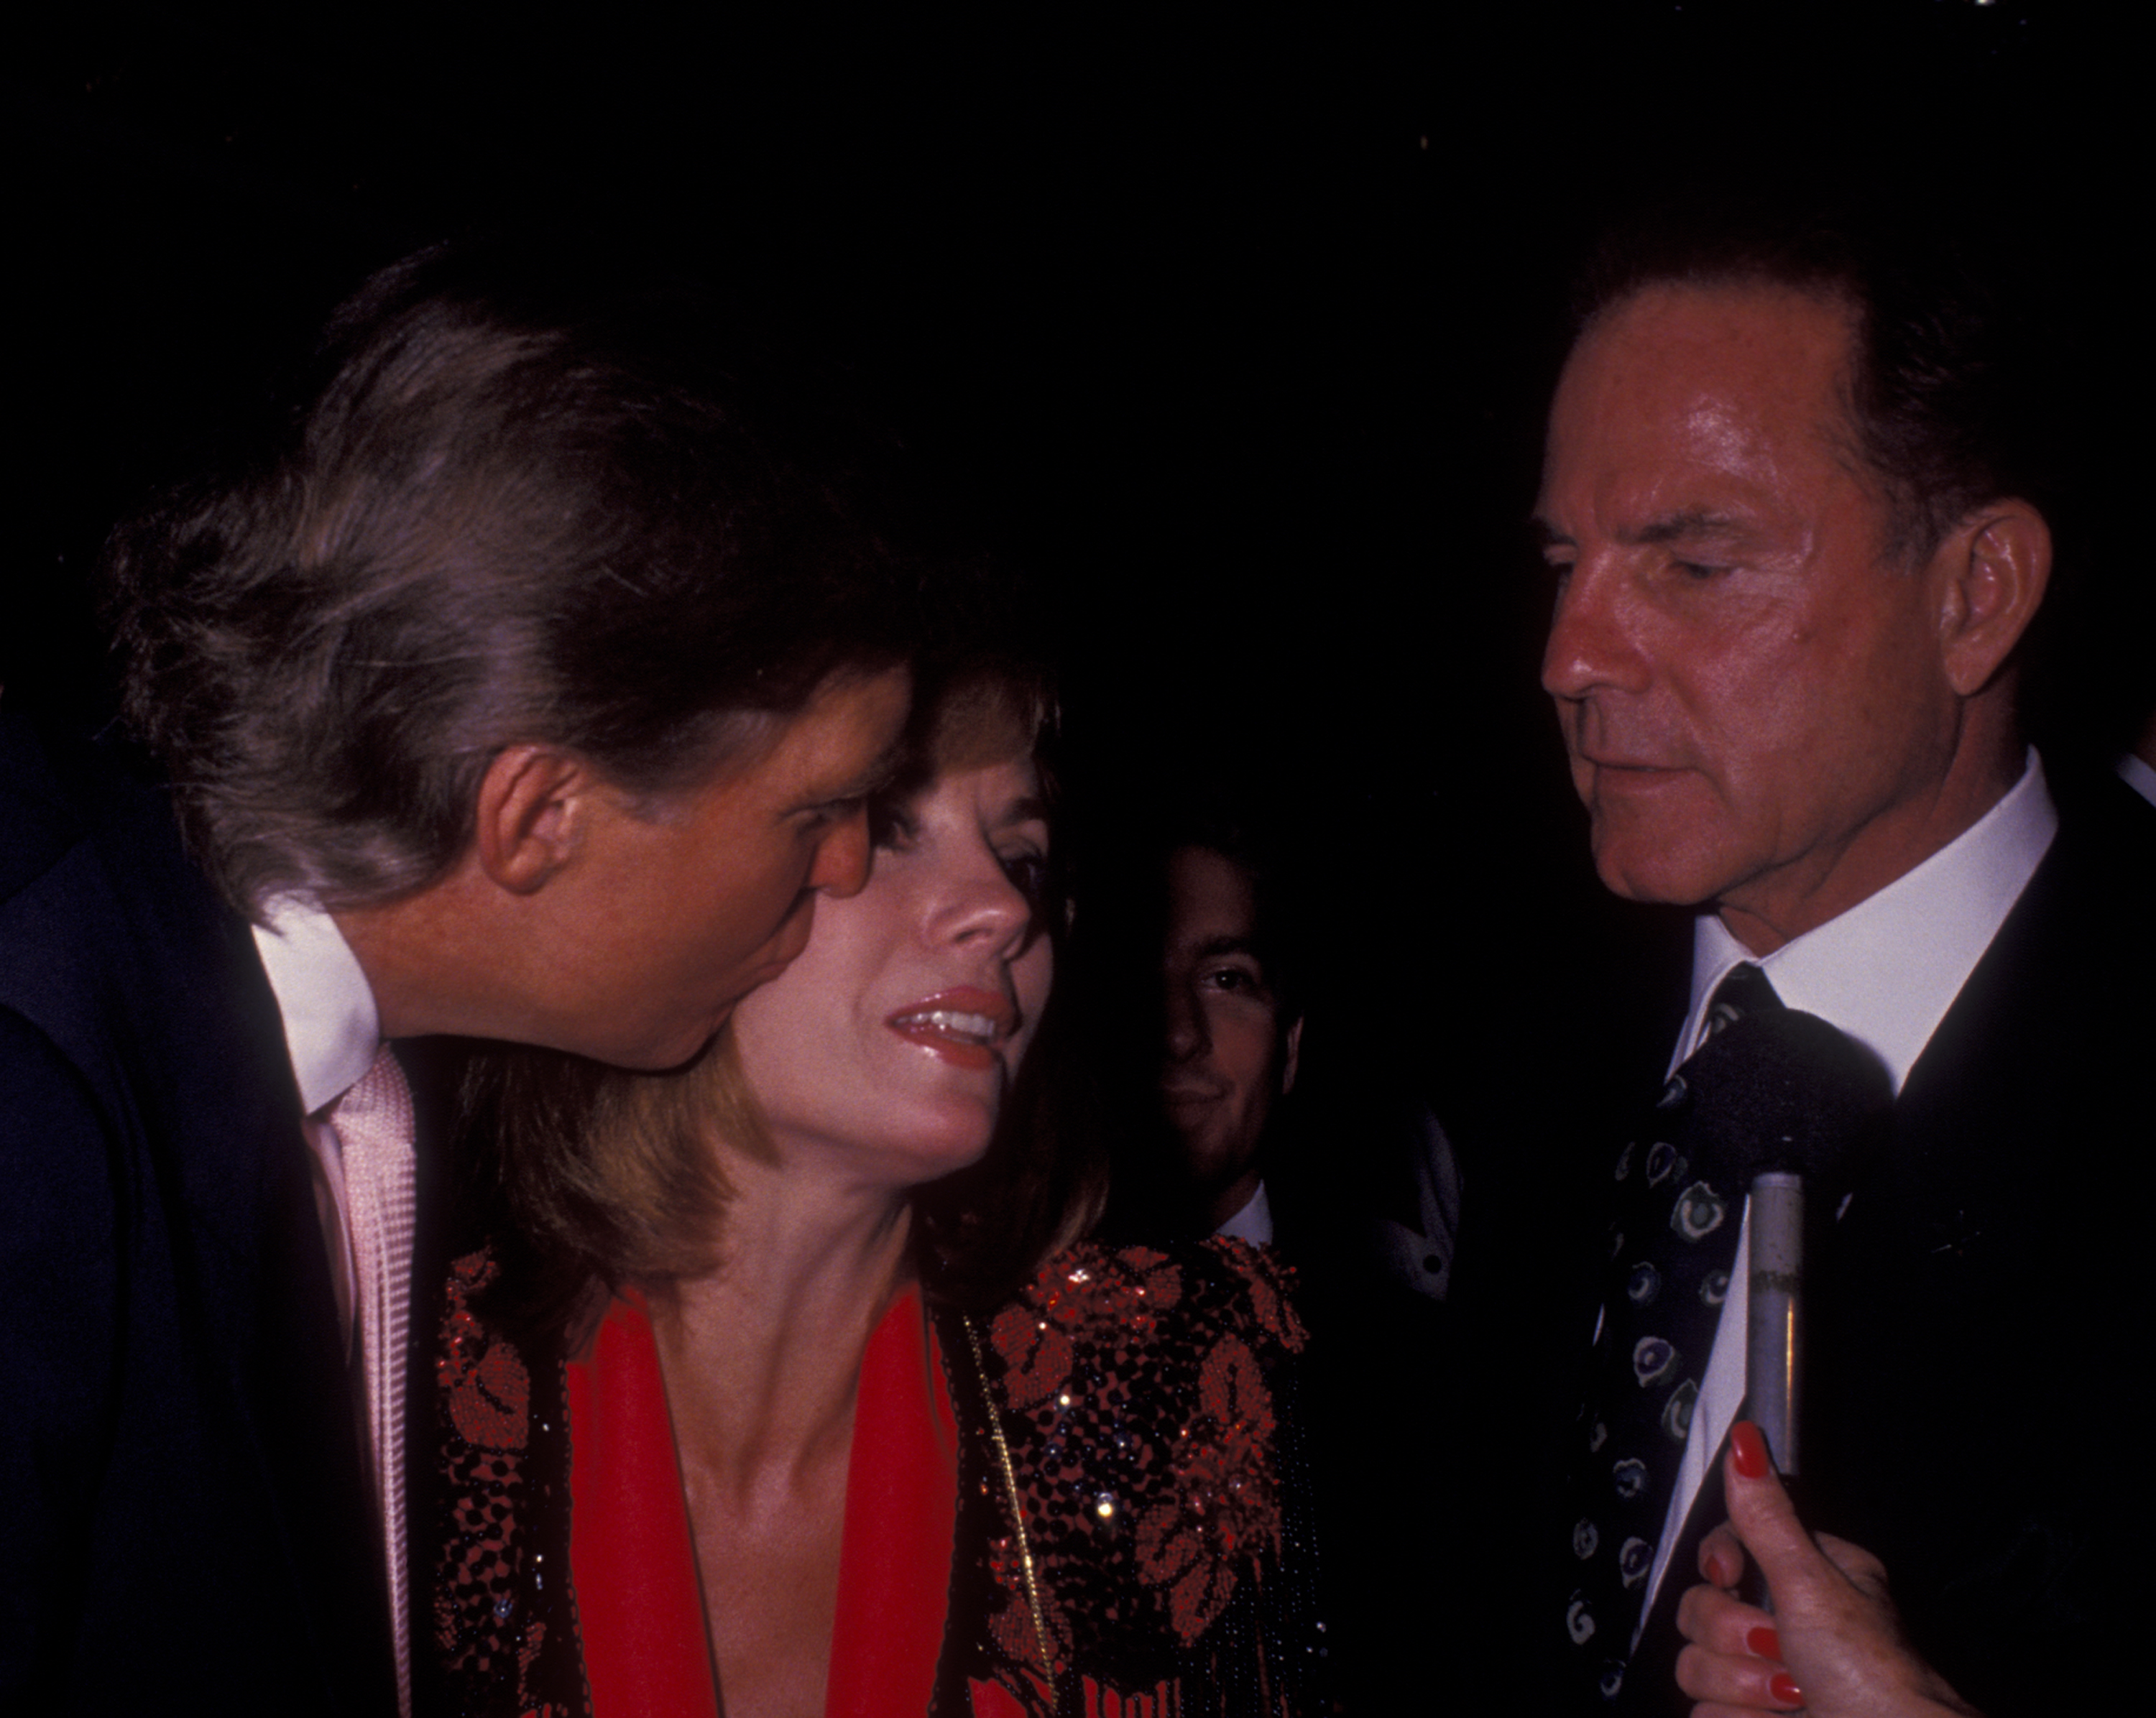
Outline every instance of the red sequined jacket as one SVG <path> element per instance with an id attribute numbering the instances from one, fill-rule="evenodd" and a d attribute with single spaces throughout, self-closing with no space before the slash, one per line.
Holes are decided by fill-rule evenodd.
<path id="1" fill-rule="evenodd" d="M 1291 1718 L 1325 1710 L 1325 1644 L 1295 1421 L 1293 1360 L 1305 1341 L 1281 1269 L 1265 1249 L 1215 1240 L 1170 1252 L 1079 1247 L 1053 1259 L 1019 1298 L 984 1319 L 939 1311 L 926 1321 L 911 1294 L 886 1318 L 864 1362 L 828 1712 L 1006 1718 L 1116 1712 L 1133 1718 L 1214 1714 Z M 420 1712 L 547 1718 L 716 1710 L 654 1359 L 607 1359 L 649 1349 L 640 1313 L 608 1321 L 598 1355 L 611 1404 L 577 1368 L 521 1351 L 488 1326 L 485 1297 L 495 1266 L 484 1250 L 454 1264 L 437 1354 L 442 1485 L 430 1633 L 415 1685 Z M 659 1444 L 658 1483 L 636 1500 L 594 1468 L 619 1469 L 622 1414 L 641 1414 L 627 1441 Z M 921 1580 L 927 1558 L 948 1546 L 948 1582 Z M 599 1531 L 599 1514 L 634 1525 Z"/>

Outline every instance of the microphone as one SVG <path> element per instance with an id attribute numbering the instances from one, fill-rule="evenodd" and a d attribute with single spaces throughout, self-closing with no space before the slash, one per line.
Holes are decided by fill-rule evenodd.
<path id="1" fill-rule="evenodd" d="M 1774 1464 L 1786 1482 L 1801 1472 L 1799 1409 L 1802 1396 L 1804 1333 L 1803 1281 L 1805 1187 L 1801 1172 L 1766 1171 L 1755 1176 L 1750 1189 L 1745 1414 L 1759 1427 Z"/>
<path id="2" fill-rule="evenodd" d="M 1746 1388 L 1748 1416 L 1760 1426 L 1778 1470 L 1789 1478 L 1799 1474 L 1803 1376 L 1803 1290 L 1806 1208 L 1821 1211 L 1853 1185 L 1861 1157 L 1883 1141 L 1892 1100 L 1891 1080 L 1876 1054 L 1816 1016 L 1798 1011 L 1769 1009 L 1747 1014 L 1703 1046 L 1686 1073 L 1697 1094 L 1697 1121 L 1732 1184 L 1750 1187 Z"/>
<path id="3" fill-rule="evenodd" d="M 1695 1127 L 1703 1127 L 1732 1184 L 1750 1179 L 1748 1276 L 1745 1416 L 1758 1424 L 1785 1485 L 1799 1476 L 1804 1366 L 1804 1290 L 1807 1204 L 1822 1212 L 1853 1184 L 1862 1156 L 1883 1143 L 1893 1100 L 1891 1079 L 1876 1055 L 1827 1023 L 1802 1011 L 1768 1010 L 1744 1016 L 1702 1049 L 1687 1073 L 1699 1099 Z M 1748 1602 L 1772 1609 L 1754 1564 L 1739 1591 Z"/>

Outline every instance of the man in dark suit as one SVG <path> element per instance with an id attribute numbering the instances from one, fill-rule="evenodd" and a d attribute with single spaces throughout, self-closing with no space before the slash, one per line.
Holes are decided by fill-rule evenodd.
<path id="1" fill-rule="evenodd" d="M 1584 1514 L 1568 1528 L 1578 1585 L 1546 1639 L 1586 1710 L 1796 1709 L 1824 1714 L 2094 1710 L 2133 1632 L 2117 1482 L 2091 1459 L 2089 1434 L 2114 1388 L 2148 1384 L 2148 1345 L 2128 1312 L 2143 1172 L 2117 1142 L 2148 1122 L 2133 1070 L 2153 1024 L 2141 975 L 2156 956 L 2156 834 L 2143 808 L 2111 786 L 2060 808 L 2016 719 L 2017 651 L 2051 576 L 2051 532 L 2029 494 L 1983 302 L 1898 265 L 1852 231 L 1820 224 L 1639 231 L 1604 255 L 1553 405 L 1537 517 L 1559 584 L 1544 663 L 1604 883 L 1625 898 L 1695 907 L 1691 981 L 1670 1065 L 1694 1051 L 1724 979 L 1757 967 L 1782 1004 L 1822 1017 L 1876 1055 L 1897 1093 L 1889 1142 L 1839 1208 L 1818 1258 L 1802 1525 L 1743 1415 L 1743 1269 L 1738 1269 L 1660 1455 L 1615 1460 L 1592 1415 L 1573 1433 L 1574 1484 L 1636 1497 L 1651 1466 L 1670 1500 L 1660 1525 L 1620 1543 Z M 1736 1597 L 1748 1554 L 1772 1587 L 1772 1617 Z M 1622 1556 L 1599 1587 L 1589 1566 Z"/>
<path id="2" fill-rule="evenodd" d="M 715 319 L 703 300 L 525 257 L 432 254 L 378 275 L 332 324 L 321 380 L 259 455 L 121 533 L 111 568 L 131 721 L 158 768 L 0 721 L 0 1706 L 10 1711 L 196 1710 L 388 1713 L 409 1705 L 410 1575 L 437 1554 L 403 1526 L 404 1374 L 432 1342 L 410 1296 L 415 1187 L 439 1175 L 413 1154 L 409 1093 L 386 1044 L 430 1033 L 503 1038 L 654 1069 L 696 1054 L 740 997 L 799 952 L 819 891 L 857 889 L 868 863 L 864 811 L 907 703 L 888 557 L 798 438 L 709 346 Z"/>

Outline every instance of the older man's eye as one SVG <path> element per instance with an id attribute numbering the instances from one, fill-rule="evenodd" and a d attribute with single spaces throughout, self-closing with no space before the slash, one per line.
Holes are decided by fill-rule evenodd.
<path id="1" fill-rule="evenodd" d="M 834 828 L 864 814 L 867 803 L 861 797 L 855 797 L 829 801 L 804 809 L 794 814 L 793 825 L 797 838 L 804 842 L 819 841 Z"/>

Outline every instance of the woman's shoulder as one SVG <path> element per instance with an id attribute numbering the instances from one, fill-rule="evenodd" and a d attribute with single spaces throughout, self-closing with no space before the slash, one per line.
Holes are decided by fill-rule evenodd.
<path id="1" fill-rule="evenodd" d="M 1291 1458 L 1295 1360 L 1305 1342 L 1289 1273 L 1265 1248 L 1212 1239 L 1176 1248 L 1079 1246 L 1056 1255 L 1019 1295 L 986 1319 L 968 1322 L 958 1361 L 962 1416 L 980 1428 L 968 1446 L 974 1483 L 961 1487 L 974 1578 L 957 1577 L 957 1613 L 985 1613 L 970 1644 L 969 1680 L 997 1682 L 1030 1710 L 1054 1705 L 1051 1687 L 1067 1677 L 1131 1698 L 1173 1685 L 1194 1707 L 1221 1693 L 1235 1710 L 1245 1690 L 1224 1686 L 1246 1676 L 1299 1687 L 1322 1636 L 1309 1581 L 1306 1523 L 1282 1458 Z"/>
<path id="2" fill-rule="evenodd" d="M 1293 1273 L 1268 1248 L 1217 1238 L 1168 1247 L 1078 1244 L 1051 1258 L 1020 1294 L 995 1314 L 988 1326 L 996 1347 L 1014 1364 L 1023 1356 L 1070 1354 L 1154 1367 L 1199 1360 L 1231 1343 L 1269 1362 L 1300 1351 L 1307 1338 L 1294 1305 Z"/>

